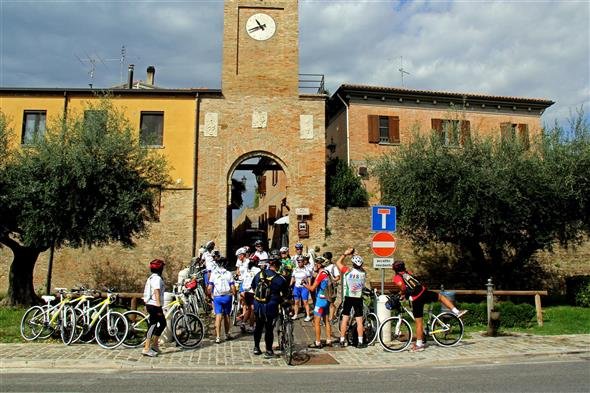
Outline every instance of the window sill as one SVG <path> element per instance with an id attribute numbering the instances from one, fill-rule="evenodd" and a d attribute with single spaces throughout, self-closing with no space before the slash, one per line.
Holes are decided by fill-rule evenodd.
<path id="1" fill-rule="evenodd" d="M 402 144 L 399 142 L 379 142 L 378 145 L 389 146 L 399 146 Z"/>

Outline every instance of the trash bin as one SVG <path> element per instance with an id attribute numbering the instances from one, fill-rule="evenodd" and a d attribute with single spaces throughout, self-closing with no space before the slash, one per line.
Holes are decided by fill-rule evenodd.
<path id="1" fill-rule="evenodd" d="M 174 340 L 172 334 L 172 314 L 166 321 L 167 325 L 165 329 L 160 338 L 161 343 L 165 343 L 171 342 Z M 170 292 L 164 292 L 164 301 L 163 308 L 165 315 L 167 312 L 169 303 L 175 300 L 174 293 Z"/>
<path id="2" fill-rule="evenodd" d="M 455 304 L 455 297 L 456 293 L 452 291 L 441 291 L 440 293 L 441 295 L 446 297 L 447 298 L 454 304 Z M 443 304 L 441 304 L 441 312 L 449 312 L 452 310 L 450 310 Z"/>
<path id="3" fill-rule="evenodd" d="M 388 296 L 384 295 L 380 295 L 377 300 L 377 304 L 376 311 L 379 323 L 383 322 L 387 318 L 391 317 L 391 310 L 387 309 L 386 304 L 388 300 Z M 384 327 L 384 333 L 383 331 L 385 337 L 389 337 L 390 334 L 391 324 L 389 324 Z"/>

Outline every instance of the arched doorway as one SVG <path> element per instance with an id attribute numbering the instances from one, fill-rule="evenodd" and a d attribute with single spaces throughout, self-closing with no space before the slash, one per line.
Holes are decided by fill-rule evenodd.
<path id="1" fill-rule="evenodd" d="M 246 154 L 236 160 L 229 171 L 228 196 L 227 256 L 230 261 L 235 261 L 235 251 L 239 248 L 246 245 L 252 247 L 255 241 L 261 240 L 266 250 L 278 249 L 282 246 L 288 246 L 288 216 L 290 208 L 287 201 L 288 179 L 285 165 L 279 158 L 268 152 L 257 151 Z"/>

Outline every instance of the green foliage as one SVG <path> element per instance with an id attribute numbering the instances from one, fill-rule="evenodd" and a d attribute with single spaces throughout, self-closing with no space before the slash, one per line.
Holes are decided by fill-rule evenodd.
<path id="1" fill-rule="evenodd" d="M 60 119 L 47 129 L 45 138 L 37 140 L 31 147 L 21 150 L 13 164 L 7 167 L 8 188 L 6 197 L 15 220 L 13 231 L 25 246 L 45 248 L 54 242 L 57 247 L 66 245 L 74 247 L 100 245 L 113 241 L 118 241 L 126 245 L 133 245 L 133 237 L 146 232 L 146 222 L 156 218 L 155 201 L 157 188 L 166 182 L 166 164 L 163 158 L 140 146 L 127 120 L 106 100 L 97 105 L 90 105 L 87 109 L 103 116 L 70 115 L 67 119 Z"/>
<path id="2" fill-rule="evenodd" d="M 577 288 L 575 295 L 575 305 L 582 307 L 590 307 L 590 277 L 587 276 L 580 284 Z"/>
<path id="3" fill-rule="evenodd" d="M 5 343 L 20 343 L 25 342 L 20 335 L 20 322 L 26 310 L 27 309 L 7 307 L 8 308 L 2 307 L 0 310 L 0 342 Z"/>
<path id="4" fill-rule="evenodd" d="M 511 302 L 501 302 L 496 305 L 496 311 L 500 311 L 500 326 L 505 328 L 520 327 L 527 327 L 531 326 L 533 322 L 536 323 L 536 314 L 535 307 L 527 303 L 515 304 Z"/>
<path id="5" fill-rule="evenodd" d="M 397 206 L 399 227 L 404 237 L 410 239 L 420 252 L 435 247 L 446 249 L 447 276 L 438 277 L 441 281 L 468 286 L 479 285 L 489 277 L 493 277 L 497 287 L 525 288 L 538 286 L 544 277 L 533 255 L 539 250 L 550 249 L 555 240 L 566 246 L 580 241 L 583 233 L 590 233 L 590 181 L 587 175 L 590 171 L 590 128 L 585 119 L 576 122 L 578 130 L 571 140 L 564 140 L 562 129 L 557 125 L 540 140 L 532 141 L 531 148 L 516 138 L 503 141 L 473 137 L 460 148 L 448 148 L 440 138 L 415 135 L 412 144 L 400 147 L 399 152 L 381 157 L 373 166 L 372 171 L 379 177 L 382 193 L 382 203 Z M 426 271 L 431 266 L 422 266 Z"/>
<path id="6" fill-rule="evenodd" d="M 143 292 L 143 288 L 147 273 L 143 271 L 139 271 L 131 269 L 121 264 L 113 263 L 108 260 L 101 262 L 93 262 L 91 265 L 90 273 L 93 280 L 93 288 L 101 290 L 105 288 L 113 288 L 119 292 Z"/>
<path id="7" fill-rule="evenodd" d="M 231 181 L 232 182 L 231 189 L 231 203 L 232 209 L 238 209 L 242 207 L 243 203 L 243 195 L 246 190 L 245 184 L 238 180 L 232 178 Z"/>
<path id="8" fill-rule="evenodd" d="M 348 166 L 345 162 L 335 158 L 327 163 L 327 200 L 329 205 L 341 208 L 354 207 L 360 207 L 367 206 L 368 202 L 368 194 L 361 180 L 356 174 L 353 167 Z"/>

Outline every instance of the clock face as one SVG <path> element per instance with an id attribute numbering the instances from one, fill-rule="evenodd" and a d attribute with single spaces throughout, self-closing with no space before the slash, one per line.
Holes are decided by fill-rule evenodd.
<path id="1" fill-rule="evenodd" d="M 254 39 L 260 41 L 267 40 L 273 36 L 276 30 L 276 26 L 275 22 L 272 17 L 266 14 L 262 13 L 257 13 L 248 18 L 246 25 L 246 30 L 249 36 Z"/>

